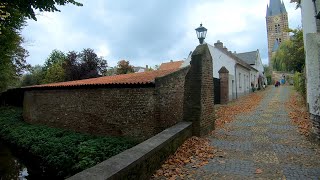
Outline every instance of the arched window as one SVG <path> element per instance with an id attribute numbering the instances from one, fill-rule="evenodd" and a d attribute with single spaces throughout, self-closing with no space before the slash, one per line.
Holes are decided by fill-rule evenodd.
<path id="1" fill-rule="evenodd" d="M 280 33 L 281 28 L 280 30 L 280 24 L 276 24 L 275 27 L 275 31 L 276 33 Z"/>

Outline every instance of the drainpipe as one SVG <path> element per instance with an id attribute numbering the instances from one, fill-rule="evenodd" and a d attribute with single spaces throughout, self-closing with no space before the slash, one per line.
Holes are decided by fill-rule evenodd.
<path id="1" fill-rule="evenodd" d="M 249 90 L 248 94 L 250 94 L 251 90 L 250 87 L 251 89 L 251 69 L 250 67 L 249 74 L 249 83 L 248 81 L 249 85 Z"/>
<path id="2" fill-rule="evenodd" d="M 237 73 L 236 68 L 238 64 L 236 62 L 235 67 L 235 84 L 236 96 L 236 100 L 238 98 L 237 93 Z"/>
<path id="3" fill-rule="evenodd" d="M 320 19 L 320 12 L 318 13 L 316 4 L 316 0 L 312 0 L 314 5 L 315 15 L 316 20 L 319 19 Z"/>

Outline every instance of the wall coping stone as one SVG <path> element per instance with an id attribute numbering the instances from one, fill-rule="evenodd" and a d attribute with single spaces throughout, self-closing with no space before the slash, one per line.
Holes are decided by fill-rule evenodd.
<path id="1" fill-rule="evenodd" d="M 181 122 L 165 130 L 145 141 L 132 148 L 131 148 L 100 163 L 94 166 L 76 174 L 73 176 L 66 179 L 71 180 L 85 180 L 89 179 L 93 180 L 118 179 L 125 179 L 128 172 L 132 169 L 142 167 L 141 165 L 146 159 L 150 158 L 159 151 L 177 138 L 188 129 L 191 131 L 192 122 Z"/>

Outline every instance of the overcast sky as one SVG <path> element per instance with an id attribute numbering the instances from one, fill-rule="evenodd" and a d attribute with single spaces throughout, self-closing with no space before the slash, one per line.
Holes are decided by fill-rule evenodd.
<path id="1" fill-rule="evenodd" d="M 115 66 L 118 61 L 122 59 L 129 60 L 133 66 L 153 66 L 171 60 L 183 60 L 199 43 L 194 29 L 198 27 L 201 22 L 208 30 L 206 42 L 213 45 L 219 39 L 230 51 L 244 52 L 259 49 L 264 64 L 267 64 L 267 39 L 265 19 L 266 9 L 269 0 L 243 0 L 239 1 L 233 0 L 77 0 L 85 5 L 81 7 L 70 5 L 58 7 L 62 12 L 48 13 L 43 13 L 37 17 L 39 21 L 28 20 L 28 25 L 23 29 L 22 33 L 26 40 L 25 46 L 30 54 L 27 61 L 33 65 L 38 64 L 42 65 L 52 50 L 57 49 L 66 52 L 73 50 L 80 51 L 85 48 L 92 48 L 99 56 L 103 56 L 108 62 L 109 66 Z M 295 10 L 295 4 L 289 3 L 291 0 L 284 0 L 288 14 L 290 28 L 301 26 L 300 10 Z"/>

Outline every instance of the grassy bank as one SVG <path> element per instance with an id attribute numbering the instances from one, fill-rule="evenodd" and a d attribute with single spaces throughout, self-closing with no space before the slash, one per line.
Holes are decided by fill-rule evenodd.
<path id="1" fill-rule="evenodd" d="M 31 125 L 23 121 L 22 116 L 22 109 L 14 107 L 0 107 L 0 136 L 2 140 L 27 153 L 39 158 L 44 165 L 49 167 L 55 171 L 55 174 L 61 177 L 65 177 L 85 169 L 105 160 L 137 144 L 138 143 L 128 138 L 105 137 L 100 137 L 84 134 L 38 125 Z"/>

